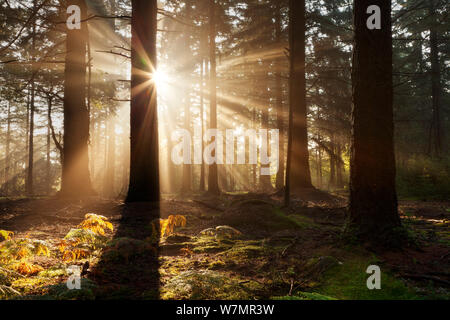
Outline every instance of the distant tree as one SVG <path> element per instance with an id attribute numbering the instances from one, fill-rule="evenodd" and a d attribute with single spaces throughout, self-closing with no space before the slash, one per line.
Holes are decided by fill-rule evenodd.
<path id="1" fill-rule="evenodd" d="M 131 108 L 130 115 L 131 145 L 130 178 L 127 202 L 155 202 L 160 200 L 159 165 L 158 117 L 156 86 L 151 79 L 156 69 L 157 54 L 156 50 L 157 18 L 157 0 L 132 0 L 132 27 L 131 54 L 132 64 L 131 87 Z"/>
<path id="2" fill-rule="evenodd" d="M 351 163 L 350 200 L 350 213 L 346 230 L 360 237 L 372 240 L 376 239 L 382 241 L 389 240 L 395 229 L 400 226 L 400 220 L 397 209 L 397 199 L 395 181 L 394 133 L 393 116 L 392 53 L 391 0 L 354 0 L 354 27 L 355 31 L 352 75 L 353 91 L 353 104 L 352 123 L 353 129 Z M 378 5 L 381 9 L 381 29 L 370 30 L 367 26 L 367 8 L 371 5 Z"/>
<path id="3" fill-rule="evenodd" d="M 209 23 L 209 34 L 210 64 L 210 120 L 209 127 L 213 129 L 217 129 L 217 86 L 216 63 L 216 4 L 215 0 L 210 0 Z M 208 192 L 212 194 L 217 194 L 220 192 L 218 182 L 218 176 L 217 163 L 212 163 L 214 164 L 209 165 L 208 178 Z"/>
<path id="4" fill-rule="evenodd" d="M 88 150 L 89 138 L 89 113 L 86 104 L 86 56 L 87 38 L 88 34 L 86 21 L 82 21 L 80 29 L 67 29 L 65 72 L 64 95 L 64 150 L 62 176 L 61 195 L 72 197 L 90 195 L 94 193 L 91 184 L 89 168 Z M 76 5 L 80 7 L 82 20 L 87 18 L 87 8 L 85 0 L 70 0 L 67 5 Z"/>

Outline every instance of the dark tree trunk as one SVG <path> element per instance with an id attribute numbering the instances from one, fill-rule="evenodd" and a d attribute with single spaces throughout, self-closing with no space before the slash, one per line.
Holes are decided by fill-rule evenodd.
<path id="1" fill-rule="evenodd" d="M 158 117 L 156 87 L 154 82 L 149 80 L 156 69 L 157 53 L 156 49 L 157 17 L 157 0 L 132 0 L 132 50 L 131 54 L 132 60 L 131 93 L 130 131 L 131 135 L 130 179 L 127 202 L 156 202 L 160 200 L 159 160 Z"/>
<path id="2" fill-rule="evenodd" d="M 312 187 L 309 162 L 307 122 L 306 89 L 305 64 L 306 27 L 305 4 L 305 0 L 290 0 L 290 72 L 290 107 L 292 110 L 292 135 L 290 179 L 290 188 L 293 193 L 302 189 Z"/>
<path id="3" fill-rule="evenodd" d="M 217 93 L 216 58 L 216 22 L 215 15 L 216 7 L 215 0 L 210 0 L 210 9 L 209 15 L 210 23 L 209 37 L 210 41 L 209 45 L 210 53 L 210 122 L 209 127 L 212 129 L 217 129 Z M 212 194 L 219 194 L 220 192 L 218 182 L 218 174 L 217 163 L 212 163 L 214 164 L 209 165 L 208 180 L 208 192 Z M 212 144 L 216 141 L 211 141 Z"/>
<path id="4" fill-rule="evenodd" d="M 65 71 L 64 98 L 64 149 L 61 192 L 61 196 L 76 197 L 90 195 L 94 194 L 91 184 L 89 169 L 88 149 L 89 139 L 89 113 L 86 104 L 86 57 L 87 35 L 87 22 L 82 22 L 81 29 L 67 30 L 67 47 Z M 68 3 L 70 5 L 78 5 L 81 10 L 81 15 L 82 19 L 86 19 L 87 15 L 87 9 L 85 0 L 73 0 Z"/>
<path id="5" fill-rule="evenodd" d="M 334 137 L 332 137 L 330 143 L 330 152 L 329 157 L 330 173 L 328 187 L 329 190 L 333 190 L 336 186 L 336 163 L 335 152 Z"/>
<path id="6" fill-rule="evenodd" d="M 337 141 L 336 148 L 336 186 L 338 189 L 342 189 L 344 187 L 343 178 L 343 170 L 344 172 L 342 157 L 342 147 L 340 143 L 338 142 Z"/>
<path id="7" fill-rule="evenodd" d="M 431 133 L 429 149 L 429 154 L 436 157 L 440 157 L 442 153 L 442 143 L 443 139 L 442 134 L 441 109 L 441 93 L 442 89 L 441 84 L 441 75 L 439 59 L 438 38 L 438 34 L 436 28 L 436 0 L 429 0 L 429 15 L 432 17 L 432 21 L 430 31 L 430 49 L 431 71 L 432 102 L 432 120 L 430 133 Z"/>
<path id="8" fill-rule="evenodd" d="M 394 234 L 395 229 L 401 225 L 397 209 L 397 199 L 395 183 L 395 165 L 394 146 L 392 64 L 391 0 L 354 0 L 354 24 L 355 32 L 352 77 L 353 90 L 351 171 L 349 219 L 347 226 L 347 231 L 365 239 L 386 241 L 390 239 L 387 235 Z M 367 17 L 366 10 L 371 5 L 378 5 L 381 9 L 381 30 L 369 30 L 366 25 Z"/>
<path id="9" fill-rule="evenodd" d="M 276 189 L 281 189 L 284 187 L 285 175 L 285 159 L 284 130 L 285 116 L 283 108 L 283 92 L 282 81 L 281 62 L 279 58 L 275 62 L 276 74 L 275 75 L 276 78 L 275 83 L 276 104 L 277 116 L 277 124 L 279 132 L 279 170 L 276 177 Z M 276 4 L 275 17 L 275 29 L 276 44 L 281 47 L 281 37 L 282 33 L 281 18 L 281 5 L 277 0 Z"/>

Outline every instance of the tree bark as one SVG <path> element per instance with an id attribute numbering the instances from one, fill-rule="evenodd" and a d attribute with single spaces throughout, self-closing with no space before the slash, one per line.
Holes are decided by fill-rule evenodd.
<path id="1" fill-rule="evenodd" d="M 202 154 L 203 156 L 204 148 L 204 138 L 203 138 L 205 133 L 204 120 L 204 92 L 205 88 L 204 87 L 205 69 L 205 65 L 206 61 L 202 56 L 201 61 L 201 73 L 200 94 L 200 110 L 201 132 L 201 136 L 202 134 L 201 142 L 201 146 Z M 200 171 L 200 178 L 199 189 L 202 193 L 206 190 L 205 187 L 205 165 L 204 161 L 202 161 Z"/>
<path id="2" fill-rule="evenodd" d="M 28 163 L 26 185 L 26 194 L 29 196 L 33 195 L 34 191 L 33 181 L 34 159 L 34 125 L 35 103 L 35 80 L 36 70 L 34 70 L 35 66 L 35 53 L 36 23 L 36 19 L 33 19 L 32 32 L 31 60 L 31 74 L 32 72 L 30 83 L 31 81 L 31 88 L 30 109 L 29 132 L 28 155 Z M 33 11 L 37 10 L 36 9 L 36 1 L 34 0 L 33 3 Z"/>
<path id="3" fill-rule="evenodd" d="M 80 197 L 94 194 L 91 184 L 89 169 L 88 149 L 89 139 L 89 113 L 86 104 L 86 57 L 87 35 L 87 22 L 81 22 L 81 29 L 67 30 L 65 75 L 64 94 L 64 140 L 63 151 L 64 149 L 62 176 L 61 195 L 69 197 Z M 67 4 L 72 5 L 78 5 L 81 10 L 81 16 L 82 20 L 87 19 L 87 9 L 85 0 L 72 0 Z"/>
<path id="4" fill-rule="evenodd" d="M 349 218 L 346 230 L 362 238 L 384 241 L 389 241 L 389 237 L 400 224 L 400 220 L 397 210 L 397 199 L 395 183 L 396 170 L 395 166 L 394 145 L 392 63 L 391 0 L 354 0 L 354 27 L 355 31 L 352 76 L 353 92 L 351 169 Z M 370 5 L 378 5 L 381 9 L 381 29 L 369 30 L 365 24 L 369 16 L 366 11 Z"/>
<path id="5" fill-rule="evenodd" d="M 160 198 L 159 163 L 159 144 L 157 98 L 156 85 L 151 78 L 156 69 L 157 53 L 156 47 L 157 25 L 157 0 L 132 0 L 132 50 L 131 54 L 132 60 L 131 91 L 130 128 L 131 137 L 130 178 L 127 202 L 158 202 Z"/>
<path id="6" fill-rule="evenodd" d="M 11 103 L 12 102 L 8 101 L 7 118 L 7 130 L 6 134 L 5 157 L 5 169 L 4 174 L 5 178 L 4 187 L 4 193 L 7 197 L 9 195 L 10 175 L 10 166 L 11 158 L 10 154 L 11 132 Z"/>
<path id="7" fill-rule="evenodd" d="M 292 193 L 305 188 L 312 188 L 309 160 L 307 122 L 306 89 L 305 63 L 306 29 L 305 0 L 290 0 L 290 73 L 290 107 L 292 111 L 292 137 L 290 179 L 290 188 Z"/>
<path id="8" fill-rule="evenodd" d="M 275 76 L 276 77 L 275 82 L 276 106 L 277 114 L 277 124 L 279 132 L 279 169 L 276 178 L 276 189 L 281 189 L 284 187 L 285 175 L 285 159 L 284 130 L 285 116 L 283 108 L 283 92 L 282 81 L 281 62 L 279 58 L 275 62 L 275 67 L 276 71 Z M 276 1 L 275 20 L 275 30 L 276 44 L 281 47 L 282 26 L 281 25 L 281 6 L 279 1 Z"/>
<path id="9" fill-rule="evenodd" d="M 184 89 L 184 129 L 190 132 L 192 137 L 191 124 L 191 107 L 190 92 L 191 88 L 190 83 L 191 83 L 190 74 L 191 70 L 190 69 L 189 61 L 187 61 L 184 69 L 185 73 L 186 85 Z M 192 191 L 192 165 L 184 163 L 183 166 L 183 173 L 181 193 L 188 193 Z M 184 34 L 184 45 L 185 55 L 191 55 L 190 51 L 190 29 L 186 28 L 186 32 Z M 191 5 L 190 1 L 185 3 L 186 7 L 186 18 L 190 20 L 191 10 Z M 192 149 L 191 152 L 192 155 Z"/>
<path id="10" fill-rule="evenodd" d="M 429 154 L 436 157 L 441 157 L 443 144 L 441 114 L 441 93 L 442 89 L 441 84 L 441 75 L 439 59 L 438 38 L 438 33 L 436 29 L 436 0 L 429 0 L 429 14 L 432 20 L 430 31 L 430 51 L 431 73 L 432 101 L 432 112 L 431 133 L 429 149 Z"/>
<path id="11" fill-rule="evenodd" d="M 212 129 L 217 129 L 217 93 L 216 58 L 216 21 L 215 17 L 216 5 L 215 0 L 210 0 L 210 8 L 209 13 L 210 23 L 210 32 L 209 36 L 210 42 L 209 46 L 210 52 L 210 122 L 209 127 Z M 208 180 L 208 193 L 216 195 L 220 193 L 218 182 L 218 174 L 217 163 L 212 163 L 214 164 L 209 165 Z M 215 143 L 217 141 L 211 141 L 211 143 Z"/>

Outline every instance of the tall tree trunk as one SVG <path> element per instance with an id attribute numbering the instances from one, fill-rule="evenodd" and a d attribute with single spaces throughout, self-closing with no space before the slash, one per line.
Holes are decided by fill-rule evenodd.
<path id="1" fill-rule="evenodd" d="M 293 112 L 292 131 L 292 155 L 290 173 L 291 173 L 290 186 L 292 193 L 305 188 L 312 188 L 310 171 L 308 145 L 307 120 L 306 91 L 305 61 L 306 29 L 305 0 L 290 0 L 290 62 L 291 66 L 290 85 L 290 106 Z"/>
<path id="2" fill-rule="evenodd" d="M 201 73 L 200 96 L 200 110 L 201 132 L 201 147 L 202 155 L 203 155 L 204 149 L 204 138 L 203 138 L 205 133 L 204 120 L 204 94 L 205 86 L 204 88 L 205 70 L 205 60 L 202 56 L 201 63 Z M 205 186 L 205 164 L 203 160 L 202 160 L 200 171 L 200 177 L 199 190 L 202 192 L 206 191 Z"/>
<path id="3" fill-rule="evenodd" d="M 61 195 L 71 197 L 76 197 L 90 195 L 94 194 L 91 184 L 89 169 L 88 149 L 89 139 L 89 115 L 86 103 L 86 57 L 87 35 L 87 22 L 81 22 L 81 29 L 67 30 L 66 51 L 65 79 L 64 90 L 64 151 L 62 176 Z M 81 16 L 82 20 L 87 19 L 87 9 L 85 0 L 72 0 L 67 4 L 72 5 L 78 5 L 81 10 Z"/>
<path id="4" fill-rule="evenodd" d="M 157 33 L 157 0 L 132 0 L 132 50 L 131 54 L 132 60 L 131 91 L 130 128 L 131 137 L 130 144 L 131 153 L 130 162 L 130 178 L 127 202 L 156 202 L 160 200 L 159 161 L 159 144 L 157 98 L 156 86 L 154 81 L 148 81 L 156 69 L 157 53 L 156 47 Z"/>
<path id="5" fill-rule="evenodd" d="M 115 197 L 115 173 L 116 153 L 116 149 L 115 126 L 116 126 L 115 119 L 115 115 L 110 112 L 108 128 L 108 141 L 106 165 L 105 183 L 104 188 L 105 186 L 105 193 L 107 197 Z"/>
<path id="6" fill-rule="evenodd" d="M 50 155 L 51 147 L 51 127 L 49 122 L 47 126 L 46 156 L 46 190 L 47 194 L 51 193 L 52 186 L 51 179 L 51 153 Z M 47 100 L 48 104 L 47 115 L 47 119 L 51 119 L 52 103 L 52 97 L 48 95 Z"/>
<path id="7" fill-rule="evenodd" d="M 186 83 L 184 90 L 184 129 L 190 132 L 192 137 L 191 124 L 191 106 L 190 93 L 191 89 L 190 68 L 190 61 L 186 61 L 186 65 L 184 67 Z M 181 189 L 182 193 L 187 193 L 191 192 L 192 188 L 192 165 L 184 163 L 183 166 L 183 170 L 182 187 Z M 190 29 L 186 29 L 186 31 L 184 34 L 184 46 L 185 54 L 189 56 L 191 55 L 190 51 Z M 190 20 L 191 10 L 191 2 L 186 0 L 186 18 Z M 192 155 L 192 149 L 191 152 Z"/>
<path id="8" fill-rule="evenodd" d="M 210 26 L 210 30 L 209 36 L 210 42 L 209 46 L 210 52 L 210 122 L 209 127 L 212 129 L 217 129 L 217 91 L 216 60 L 216 21 L 215 17 L 216 13 L 216 5 L 215 0 L 210 0 L 210 8 L 209 12 Z M 208 180 L 208 192 L 212 194 L 219 194 L 220 192 L 218 182 L 218 174 L 217 163 L 212 163 L 214 164 L 209 165 Z M 211 143 L 216 143 L 216 141 L 211 141 Z"/>
<path id="9" fill-rule="evenodd" d="M 284 187 L 285 171 L 285 164 L 284 127 L 285 117 L 283 107 L 283 94 L 282 81 L 281 62 L 278 57 L 275 62 L 275 70 L 276 68 L 275 77 L 276 77 L 275 82 L 276 106 L 277 114 L 277 125 L 279 132 L 279 169 L 277 173 L 276 180 L 276 188 L 280 189 Z M 281 6 L 279 1 L 276 1 L 275 20 L 275 30 L 276 44 L 281 47 L 282 26 L 281 25 Z"/>
<path id="10" fill-rule="evenodd" d="M 442 89 L 441 84 L 441 75 L 439 59 L 438 38 L 438 34 L 436 26 L 436 0 L 429 0 L 429 14 L 432 18 L 431 28 L 430 29 L 430 49 L 431 71 L 432 102 L 432 112 L 431 133 L 429 149 L 429 152 L 432 156 L 441 157 L 443 144 L 441 114 L 441 93 Z"/>
<path id="11" fill-rule="evenodd" d="M 32 32 L 31 63 L 31 73 L 32 73 L 30 82 L 31 82 L 30 118 L 29 127 L 29 132 L 28 155 L 28 163 L 26 185 L 26 194 L 30 196 L 34 193 L 33 179 L 34 159 L 34 125 L 35 103 L 35 77 L 36 73 L 35 66 L 36 68 L 35 59 L 35 53 L 36 23 L 36 19 L 33 19 Z M 36 0 L 33 0 L 33 11 L 37 10 L 36 9 Z"/>
<path id="12" fill-rule="evenodd" d="M 10 179 L 10 166 L 11 158 L 10 154 L 11 132 L 11 103 L 12 102 L 8 101 L 7 118 L 7 130 L 6 134 L 5 157 L 5 169 L 4 174 L 5 178 L 4 187 L 4 193 L 7 197 L 8 196 L 10 189 L 9 191 Z"/>
<path id="13" fill-rule="evenodd" d="M 333 190 L 335 188 L 336 184 L 336 166 L 335 149 L 334 138 L 332 135 L 330 142 L 330 152 L 329 156 L 330 172 L 328 187 L 329 190 Z"/>
<path id="14" fill-rule="evenodd" d="M 391 0 L 354 0 L 354 26 L 355 32 L 352 75 L 353 92 L 351 172 L 349 218 L 347 225 L 347 231 L 360 237 L 372 240 L 389 241 L 389 235 L 394 234 L 396 228 L 400 226 L 400 221 L 397 209 L 397 199 L 395 183 L 395 172 L 393 108 L 392 61 Z M 378 5 L 381 9 L 381 29 L 369 30 L 366 25 L 368 17 L 366 10 L 371 5 Z"/>
<path id="15" fill-rule="evenodd" d="M 342 189 L 344 187 L 343 178 L 343 170 L 344 172 L 342 157 L 342 147 L 340 143 L 341 142 L 337 142 L 336 147 L 336 186 L 338 189 Z"/>

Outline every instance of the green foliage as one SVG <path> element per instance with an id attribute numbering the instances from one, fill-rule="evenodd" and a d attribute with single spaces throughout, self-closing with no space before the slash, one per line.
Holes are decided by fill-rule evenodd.
<path id="1" fill-rule="evenodd" d="M 377 265 L 380 262 L 375 258 L 366 258 L 359 255 L 355 255 L 348 259 L 341 265 L 337 265 L 323 274 L 323 279 L 320 286 L 314 289 L 318 292 L 323 295 L 345 300 L 402 300 L 421 299 L 414 291 L 410 289 L 400 280 L 394 277 L 381 266 L 381 290 L 368 290 L 366 283 L 369 276 L 366 272 L 368 266 L 373 264 Z"/>
<path id="2" fill-rule="evenodd" d="M 69 290 L 65 282 L 55 285 L 48 287 L 48 295 L 43 298 L 49 298 L 53 300 L 94 300 L 95 296 L 94 292 L 97 287 L 96 283 L 89 279 L 84 279 L 84 277 L 81 281 L 80 290 Z"/>
<path id="3" fill-rule="evenodd" d="M 404 198 L 425 199 L 439 199 L 446 200 L 450 199 L 450 159 L 435 160 L 425 157 L 416 157 L 408 160 L 406 166 L 400 166 L 397 171 L 397 189 L 400 197 Z"/>
<path id="4" fill-rule="evenodd" d="M 338 300 L 332 297 L 323 295 L 318 293 L 310 292 L 302 292 L 300 291 L 295 294 L 296 295 L 290 296 L 274 297 L 271 299 L 276 300 Z"/>

